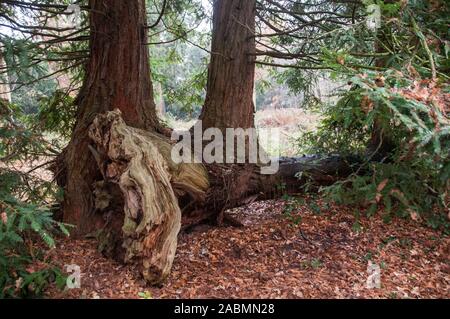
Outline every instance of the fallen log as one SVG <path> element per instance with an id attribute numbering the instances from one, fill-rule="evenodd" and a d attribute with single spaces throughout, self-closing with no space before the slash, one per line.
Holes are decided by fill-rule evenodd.
<path id="1" fill-rule="evenodd" d="M 210 213 L 204 216 L 204 220 L 213 218 L 220 225 L 224 219 L 229 219 L 223 214 L 226 210 L 247 204 L 250 197 L 252 201 L 259 199 L 268 199 L 280 197 L 286 194 L 297 194 L 302 192 L 307 182 L 313 187 L 330 185 L 340 179 L 345 178 L 356 171 L 357 164 L 361 163 L 360 159 L 352 156 L 344 157 L 337 155 L 323 157 L 318 156 L 286 157 L 279 158 L 279 169 L 274 175 L 261 175 L 261 166 L 252 164 L 239 165 L 233 164 L 212 164 L 206 165 L 208 171 L 210 184 L 204 204 L 204 209 Z M 235 220 L 230 224 L 238 224 Z M 202 221 L 198 217 L 197 222 Z"/>

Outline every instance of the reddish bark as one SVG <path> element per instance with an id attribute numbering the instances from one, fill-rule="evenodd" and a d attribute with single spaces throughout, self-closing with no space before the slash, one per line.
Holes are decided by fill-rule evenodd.
<path id="1" fill-rule="evenodd" d="M 216 0 L 214 4 L 213 30 L 211 62 L 209 68 L 206 100 L 200 118 L 203 122 L 203 128 L 217 127 L 222 129 L 227 128 L 247 128 L 254 127 L 254 108 L 253 97 L 255 66 L 255 40 L 254 36 L 255 24 L 255 0 Z"/>
<path id="2" fill-rule="evenodd" d="M 102 220 L 95 218 L 93 206 L 93 184 L 96 180 L 101 179 L 95 160 L 89 150 L 88 128 L 97 114 L 118 108 L 122 111 L 122 116 L 128 125 L 139 128 L 153 130 L 159 127 L 153 99 L 153 91 L 150 73 L 148 48 L 144 44 L 147 40 L 145 1 L 90 0 L 90 25 L 91 29 L 90 46 L 90 59 L 86 68 L 86 77 L 82 88 L 77 100 L 78 108 L 77 121 L 70 143 L 64 153 L 62 166 L 64 170 L 58 180 L 65 186 L 64 213 L 64 221 L 76 226 L 76 233 L 84 234 L 96 229 L 102 224 Z"/>

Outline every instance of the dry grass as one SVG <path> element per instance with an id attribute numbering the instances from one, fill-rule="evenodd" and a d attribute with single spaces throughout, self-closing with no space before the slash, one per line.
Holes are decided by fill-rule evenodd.
<path id="1" fill-rule="evenodd" d="M 265 110 L 256 113 L 255 117 L 256 125 L 260 132 L 260 140 L 262 145 L 271 156 L 291 156 L 298 155 L 299 148 L 296 141 L 303 133 L 315 130 L 320 119 L 319 115 L 300 109 L 289 108 L 285 109 Z M 263 134 L 266 130 L 269 134 Z M 278 129 L 278 134 L 274 129 Z"/>
<path id="2" fill-rule="evenodd" d="M 285 109 L 281 109 L 267 110 L 258 111 L 255 116 L 256 126 L 260 128 L 274 127 L 283 128 L 294 128 L 299 129 L 305 131 L 310 131 L 316 128 L 319 117 L 318 115 L 306 110 L 300 109 L 290 108 Z"/>

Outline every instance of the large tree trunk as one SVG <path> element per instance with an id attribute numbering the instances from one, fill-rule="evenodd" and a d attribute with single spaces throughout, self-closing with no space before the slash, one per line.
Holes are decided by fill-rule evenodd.
<path id="1" fill-rule="evenodd" d="M 216 0 L 214 4 L 213 27 L 213 35 L 211 51 L 211 62 L 209 68 L 206 100 L 200 118 L 203 130 L 210 128 L 217 128 L 223 131 L 227 128 L 254 128 L 254 104 L 253 100 L 255 68 L 255 0 Z M 280 186 L 283 185 L 281 192 L 295 193 L 300 191 L 306 181 L 319 184 L 330 184 L 335 181 L 337 176 L 346 176 L 352 172 L 351 164 L 353 160 L 336 157 L 321 159 L 314 157 L 304 157 L 300 158 L 280 158 L 280 170 L 272 175 L 262 175 L 260 165 L 256 163 L 236 164 L 221 164 L 215 163 L 206 165 L 209 175 L 210 186 L 205 203 L 201 210 L 194 210 L 193 222 L 211 218 L 220 224 L 227 216 L 224 210 L 244 204 L 250 199 L 275 197 L 280 195 Z M 297 173 L 302 173 L 302 178 L 297 177 Z"/>
<path id="2" fill-rule="evenodd" d="M 217 128 L 223 131 L 228 128 L 254 128 L 254 107 L 255 45 L 255 0 L 215 0 L 214 5 L 212 51 L 209 69 L 206 100 L 200 118 L 203 130 L 210 128 Z M 280 195 L 280 184 L 285 186 L 282 192 L 298 192 L 306 180 L 323 184 L 332 183 L 336 175 L 348 175 L 352 169 L 345 159 L 289 158 L 280 159 L 280 168 L 278 172 L 272 175 L 262 175 L 259 163 L 251 163 L 246 155 L 246 164 L 221 164 L 215 163 L 205 165 L 208 171 L 210 184 L 204 205 L 199 209 L 191 211 L 192 215 L 188 219 L 185 213 L 185 221 L 190 220 L 195 223 L 208 218 L 219 223 L 230 217 L 223 213 L 228 209 L 244 204 L 250 199 L 275 197 Z M 296 177 L 299 172 L 303 172 L 303 178 Z M 189 223 L 185 222 L 183 227 L 188 227 Z M 248 143 L 245 148 L 248 156 Z"/>
<path id="3" fill-rule="evenodd" d="M 88 128 L 97 114 L 118 108 L 122 113 L 123 118 L 128 125 L 138 128 L 153 130 L 159 128 L 153 98 L 153 91 L 150 76 L 149 57 L 147 48 L 144 44 L 147 38 L 145 0 L 126 1 L 108 0 L 90 0 L 90 25 L 91 29 L 90 48 L 90 59 L 86 69 L 86 79 L 77 100 L 78 108 L 77 121 L 70 143 L 63 155 L 62 171 L 59 175 L 58 181 L 65 186 L 65 196 L 63 205 L 64 215 L 64 221 L 76 226 L 75 230 L 76 234 L 85 234 L 97 229 L 105 222 L 94 214 L 94 199 L 92 194 L 94 182 L 101 180 L 101 175 L 89 150 Z"/>
<path id="4" fill-rule="evenodd" d="M 211 59 L 208 72 L 206 99 L 199 119 L 202 123 L 203 131 L 212 128 L 218 128 L 225 134 L 226 128 L 239 128 L 246 129 L 254 127 L 254 114 L 255 110 L 253 99 L 255 68 L 255 28 L 256 0 L 215 0 L 213 10 L 213 23 L 211 53 Z M 252 175 L 256 170 L 255 164 L 235 165 L 214 163 L 206 166 L 209 174 L 210 186 L 204 207 L 185 215 L 187 220 L 191 220 L 195 223 L 206 218 L 222 222 L 225 209 L 236 206 L 254 189 L 258 188 L 258 176 Z"/>
<path id="5" fill-rule="evenodd" d="M 254 36 L 255 24 L 255 0 L 215 0 L 214 5 L 211 57 L 209 69 L 206 100 L 200 118 L 204 129 L 215 127 L 220 129 L 231 128 L 247 128 L 254 127 L 254 108 L 253 97 L 255 66 L 255 40 Z"/>

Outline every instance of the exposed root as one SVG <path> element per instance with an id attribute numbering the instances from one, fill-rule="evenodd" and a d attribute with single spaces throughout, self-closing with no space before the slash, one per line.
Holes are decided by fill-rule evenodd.
<path id="1" fill-rule="evenodd" d="M 108 250 L 125 262 L 139 263 L 144 278 L 151 284 L 159 284 L 169 275 L 177 245 L 177 237 L 181 224 L 181 213 L 177 196 L 188 194 L 195 200 L 202 200 L 209 185 L 206 173 L 201 165 L 175 165 L 170 159 L 170 144 L 161 136 L 127 126 L 121 117 L 119 110 L 96 116 L 88 134 L 94 143 L 93 151 L 98 153 L 95 157 L 105 180 L 97 184 L 95 195 L 97 210 L 102 212 L 107 218 L 105 230 L 107 234 L 106 238 L 116 248 Z M 120 188 L 119 194 L 114 194 L 114 184 Z"/>

